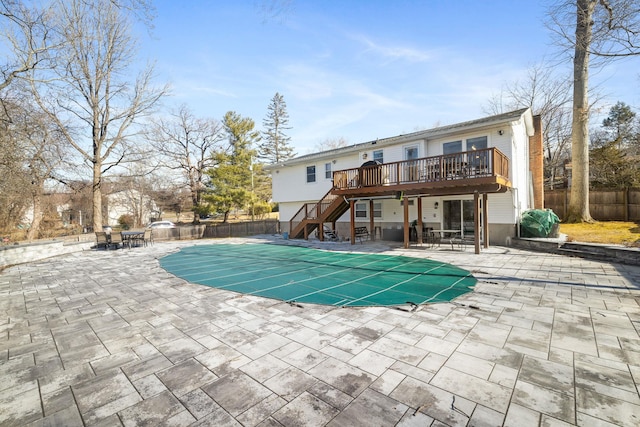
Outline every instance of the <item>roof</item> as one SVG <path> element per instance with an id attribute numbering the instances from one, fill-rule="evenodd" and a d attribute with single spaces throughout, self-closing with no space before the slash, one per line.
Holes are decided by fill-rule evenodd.
<path id="1" fill-rule="evenodd" d="M 529 107 L 500 114 L 450 125 L 443 126 L 411 133 L 359 143 L 344 147 L 303 155 L 275 164 L 265 166 L 266 170 L 289 165 L 307 162 L 313 160 L 356 152 L 368 148 L 372 145 L 380 146 L 391 145 L 404 141 L 409 141 L 419 139 L 424 139 L 437 137 L 456 132 L 464 131 L 494 125 L 513 122 L 519 120 L 524 116 L 528 131 L 533 134 L 532 116 Z"/>

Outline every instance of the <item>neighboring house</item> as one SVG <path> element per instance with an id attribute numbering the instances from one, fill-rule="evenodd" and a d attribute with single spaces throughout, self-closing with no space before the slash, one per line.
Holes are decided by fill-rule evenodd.
<path id="1" fill-rule="evenodd" d="M 106 201 L 105 206 L 107 214 L 103 221 L 105 225 L 117 225 L 119 220 L 122 215 L 131 215 L 135 221 L 135 226 L 140 226 L 150 222 L 150 218 L 157 216 L 158 207 L 154 201 L 148 196 L 134 189 L 128 189 L 111 193 L 105 196 Z"/>
<path id="2" fill-rule="evenodd" d="M 356 227 L 366 227 L 372 237 L 403 241 L 408 248 L 410 223 L 417 224 L 417 229 L 458 230 L 461 236 L 474 238 L 477 253 L 481 244 L 505 244 L 518 234 L 520 215 L 528 209 L 543 208 L 543 157 L 540 119 L 527 108 L 480 119 L 353 145 L 302 156 L 269 166 L 272 177 L 273 200 L 278 202 L 283 232 L 288 232 L 291 238 L 306 238 L 314 232 L 322 239 L 324 233 L 316 233 L 326 225 L 354 241 Z"/>

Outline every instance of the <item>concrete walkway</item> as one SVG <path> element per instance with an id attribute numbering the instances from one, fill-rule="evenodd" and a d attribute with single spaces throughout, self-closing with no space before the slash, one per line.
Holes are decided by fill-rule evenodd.
<path id="1" fill-rule="evenodd" d="M 473 272 L 479 281 L 474 290 L 451 303 L 422 306 L 416 311 L 387 308 L 338 308 L 309 305 L 301 307 L 263 298 L 245 296 L 185 282 L 161 270 L 156 259 L 185 245 L 210 244 L 216 241 L 158 243 L 151 247 L 112 251 L 86 251 L 12 267 L 0 272 L 0 426 L 11 426 L 368 426 L 633 426 L 640 426 L 640 305 L 640 268 L 499 247 L 482 252 L 414 249 L 405 250 L 375 242 L 362 245 L 312 243 L 318 247 L 409 255 L 446 261 Z M 230 240 L 249 241 L 281 240 L 276 238 Z"/>

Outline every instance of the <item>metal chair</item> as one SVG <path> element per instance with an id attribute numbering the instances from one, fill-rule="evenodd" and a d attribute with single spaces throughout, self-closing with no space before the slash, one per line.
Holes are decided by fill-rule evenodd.
<path id="1" fill-rule="evenodd" d="M 96 238 L 96 246 L 99 250 L 101 248 L 108 249 L 110 241 L 106 232 L 95 232 Z"/>
<path id="2" fill-rule="evenodd" d="M 142 242 L 145 248 L 148 244 L 153 244 L 153 234 L 151 229 L 146 229 L 142 238 Z"/>
<path id="3" fill-rule="evenodd" d="M 121 232 L 112 232 L 110 236 L 110 240 L 109 247 L 114 246 L 117 250 L 120 245 L 123 245 L 123 241 Z"/>

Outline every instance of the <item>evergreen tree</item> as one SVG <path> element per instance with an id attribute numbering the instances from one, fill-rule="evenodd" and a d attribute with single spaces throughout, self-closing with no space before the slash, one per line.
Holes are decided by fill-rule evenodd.
<path id="1" fill-rule="evenodd" d="M 288 126 L 289 118 L 283 96 L 276 92 L 269 105 L 267 116 L 263 121 L 264 131 L 262 132 L 263 140 L 259 147 L 259 158 L 264 160 L 268 163 L 273 164 L 289 159 L 295 156 L 294 149 L 289 144 L 290 138 L 283 132 L 292 128 Z"/>
<path id="2" fill-rule="evenodd" d="M 591 186 L 598 188 L 626 188 L 640 185 L 640 169 L 635 148 L 637 148 L 640 137 L 636 115 L 629 106 L 622 102 L 618 102 L 610 110 L 608 117 L 603 120 L 601 131 L 595 133 L 590 154 Z"/>
<path id="3" fill-rule="evenodd" d="M 210 193 L 204 197 L 218 212 L 224 213 L 224 222 L 228 221 L 228 215 L 232 209 L 242 209 L 252 205 L 254 201 L 252 184 L 253 168 L 252 162 L 256 154 L 252 146 L 260 140 L 259 133 L 254 130 L 255 124 L 251 118 L 243 118 L 235 112 L 230 111 L 226 113 L 222 123 L 227 134 L 229 144 L 226 150 L 216 152 L 213 156 L 217 166 L 207 171 L 211 179 L 211 188 Z"/>
<path id="4" fill-rule="evenodd" d="M 625 188 L 634 187 L 640 185 L 640 169 L 635 161 L 622 150 L 618 148 L 615 142 L 611 142 L 603 146 L 591 150 L 590 155 L 590 169 L 592 173 L 592 178 L 591 185 L 596 188 Z"/>
<path id="5" fill-rule="evenodd" d="M 602 125 L 608 136 L 608 142 L 615 144 L 618 149 L 622 149 L 631 147 L 637 143 L 639 134 L 638 125 L 636 118 L 636 113 L 632 111 L 631 107 L 624 103 L 619 101 L 611 108 L 608 117 L 604 119 Z"/>

